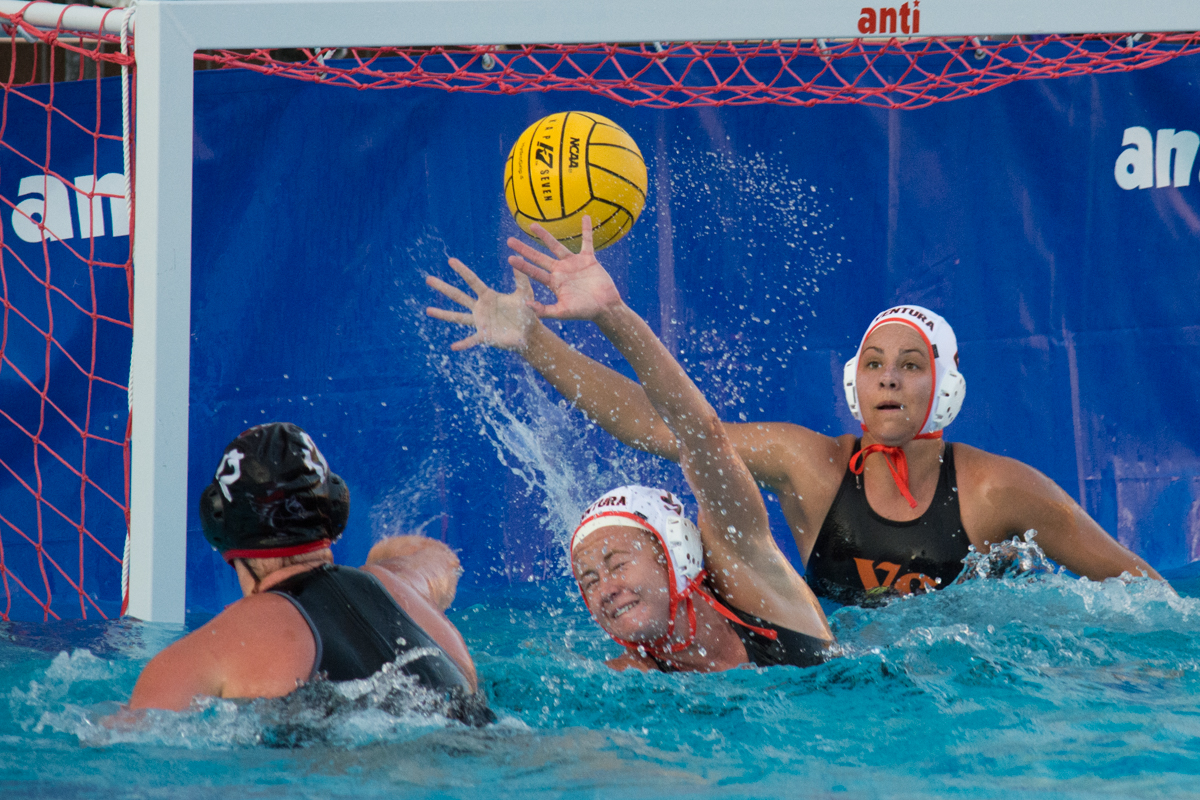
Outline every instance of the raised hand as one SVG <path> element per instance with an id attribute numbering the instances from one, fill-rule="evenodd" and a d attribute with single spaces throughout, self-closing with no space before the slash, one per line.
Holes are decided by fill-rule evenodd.
<path id="1" fill-rule="evenodd" d="M 457 258 L 449 258 L 449 265 L 475 293 L 474 297 L 434 276 L 426 276 L 426 284 L 452 301 L 469 310 L 469 314 L 427 306 L 426 315 L 445 321 L 475 328 L 475 333 L 450 345 L 452 350 L 461 351 L 481 344 L 522 353 L 528 345 L 529 332 L 537 322 L 537 316 L 528 304 L 534 299 L 529 277 L 514 270 L 515 291 L 505 294 L 499 293 L 490 288 L 470 269 Z"/>
<path id="2" fill-rule="evenodd" d="M 557 303 L 545 305 L 531 298 L 526 304 L 541 317 L 560 319 L 593 320 L 603 312 L 621 304 L 621 299 L 614 282 L 594 255 L 591 217 L 584 216 L 582 220 L 582 244 L 580 253 L 574 254 L 536 223 L 531 226 L 532 232 L 540 238 L 552 255 L 548 255 L 511 236 L 507 241 L 508 246 L 520 255 L 509 256 L 509 263 L 515 270 L 547 286 L 555 295 Z"/>

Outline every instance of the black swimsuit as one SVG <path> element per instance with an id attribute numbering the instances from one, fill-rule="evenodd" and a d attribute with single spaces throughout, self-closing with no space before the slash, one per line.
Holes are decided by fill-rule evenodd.
<path id="1" fill-rule="evenodd" d="M 398 661 L 400 671 L 415 678 L 420 685 L 433 690 L 459 689 L 469 693 L 469 683 L 457 665 L 433 639 L 412 619 L 373 575 L 357 569 L 324 565 L 291 577 L 272 587 L 268 592 L 285 597 L 299 610 L 311 629 L 316 645 L 316 657 L 310 679 L 320 675 L 332 681 L 363 679 L 372 676 L 388 663 Z"/>
<path id="2" fill-rule="evenodd" d="M 908 521 L 895 521 L 884 518 L 871 509 L 859 476 L 847 469 L 837 495 L 821 528 L 806 567 L 806 579 L 816 594 L 844 604 L 864 604 L 891 596 L 927 591 L 949 585 L 961 572 L 970 542 L 962 526 L 952 445 L 946 442 L 937 486 L 932 503 L 919 519 Z M 855 454 L 860 450 L 861 440 L 855 444 Z"/>
<path id="3" fill-rule="evenodd" d="M 773 631 L 777 634 L 777 639 L 773 640 L 744 626 L 731 623 L 731 627 L 736 631 L 744 646 L 750 663 L 760 667 L 787 665 L 802 667 L 819 665 L 832 658 L 831 641 L 814 637 L 789 629 L 781 627 L 733 607 L 726 603 L 716 591 L 709 587 L 708 591 L 740 619 L 749 625 Z M 677 672 L 678 668 L 659 658 L 651 656 L 657 668 L 664 672 Z"/>
<path id="4" fill-rule="evenodd" d="M 496 721 L 482 692 L 471 693 L 467 678 L 445 651 L 404 611 L 378 579 L 363 570 L 324 565 L 284 580 L 267 591 L 287 598 L 306 620 L 314 638 L 316 654 L 308 682 L 282 698 L 273 698 L 257 708 L 263 722 L 262 743 L 283 748 L 325 741 L 330 730 L 336 730 L 347 715 L 372 708 L 396 715 L 412 712 L 440 714 L 476 727 Z M 391 686 L 382 696 L 373 690 L 351 698 L 340 693 L 333 682 L 370 678 L 390 663 L 401 673 L 412 677 L 425 691 L 414 692 L 400 685 Z"/>

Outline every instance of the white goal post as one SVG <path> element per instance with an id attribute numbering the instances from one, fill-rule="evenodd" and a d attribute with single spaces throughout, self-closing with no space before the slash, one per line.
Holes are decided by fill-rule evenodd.
<path id="1" fill-rule="evenodd" d="M 131 523 L 129 615 L 148 621 L 182 623 L 185 611 L 192 201 L 193 52 L 206 49 L 624 42 L 656 42 L 857 38 L 866 0 L 606 0 L 600 3 L 571 0 L 139 0 L 130 25 L 136 32 L 137 85 L 136 218 L 134 261 L 134 329 L 131 375 L 132 412 Z M 1137 3 L 1126 0 L 908 0 L 921 11 L 919 35 L 952 37 L 1020 34 L 1200 31 L 1200 1 L 1176 0 Z M 52 28 L 65 12 L 64 24 L 75 29 L 119 32 L 124 11 L 0 0 L 0 12 L 23 10 L 27 22 Z M 886 7 L 899 7 L 903 0 L 879 0 Z"/>

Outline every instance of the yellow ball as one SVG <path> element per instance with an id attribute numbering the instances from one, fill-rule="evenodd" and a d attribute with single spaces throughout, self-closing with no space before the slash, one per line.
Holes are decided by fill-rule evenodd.
<path id="1" fill-rule="evenodd" d="M 556 113 L 539 120 L 524 131 L 510 151 L 505 168 L 505 193 L 508 206 L 521 229 L 527 233 L 535 221 L 573 252 L 579 253 L 582 243 L 582 216 L 589 215 L 592 221 L 594 250 L 599 250 L 621 239 L 630 229 L 646 204 L 647 170 L 639 148 L 627 132 L 611 120 L 594 113 L 574 111 Z"/>

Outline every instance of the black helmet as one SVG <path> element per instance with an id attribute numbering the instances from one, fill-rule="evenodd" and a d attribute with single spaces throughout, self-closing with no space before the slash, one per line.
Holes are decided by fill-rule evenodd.
<path id="1" fill-rule="evenodd" d="M 329 546 L 345 529 L 349 508 L 349 492 L 342 478 L 332 473 L 310 435 L 291 423 L 270 423 L 248 429 L 227 446 L 212 483 L 202 492 L 199 512 L 206 540 L 230 562 L 237 558 L 269 558 L 296 555 Z"/>

